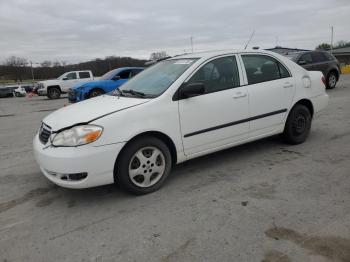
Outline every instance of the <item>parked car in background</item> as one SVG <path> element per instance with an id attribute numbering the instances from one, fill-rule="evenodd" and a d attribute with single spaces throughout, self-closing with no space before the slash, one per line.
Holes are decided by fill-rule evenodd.
<path id="1" fill-rule="evenodd" d="M 34 85 L 32 84 L 21 84 L 21 88 L 22 86 L 25 90 L 27 94 L 28 93 L 33 92 L 34 88 Z"/>
<path id="2" fill-rule="evenodd" d="M 17 88 L 13 89 L 13 93 L 15 97 L 25 97 L 27 93 L 25 89 L 26 88 L 20 85 Z"/>
<path id="3" fill-rule="evenodd" d="M 37 84 L 39 84 L 38 95 L 46 95 L 48 98 L 53 99 L 58 99 L 63 93 L 67 93 L 69 89 L 70 88 L 79 83 L 84 83 L 90 81 L 94 79 L 92 72 L 88 70 L 83 70 L 81 71 L 75 71 L 67 72 L 56 79 L 51 80 L 41 81 Z"/>
<path id="4" fill-rule="evenodd" d="M 328 105 L 328 96 L 325 91 L 325 79 L 321 72 L 308 71 L 286 58 L 271 51 L 222 51 L 189 54 L 175 57 L 159 62 L 145 70 L 114 91 L 102 96 L 59 109 L 45 118 L 33 142 L 35 156 L 42 172 L 52 182 L 64 187 L 73 188 L 87 188 L 116 182 L 129 191 L 136 194 L 146 194 L 159 189 L 169 174 L 173 165 L 197 157 L 276 134 L 283 134 L 284 139 L 291 144 L 302 144 L 308 137 L 313 117 Z"/>
<path id="5" fill-rule="evenodd" d="M 2 86 L 2 88 L 0 85 L 0 97 L 12 97 L 14 96 L 13 92 L 13 88 L 11 87 L 6 86 Z"/>
<path id="6" fill-rule="evenodd" d="M 99 80 L 76 85 L 69 90 L 68 94 L 68 98 L 69 102 L 73 103 L 78 102 L 83 100 L 101 95 L 112 91 L 119 87 L 131 78 L 136 75 L 144 69 L 141 67 L 125 67 L 112 70 L 103 75 Z"/>
<path id="7" fill-rule="evenodd" d="M 326 51 L 307 51 L 303 52 L 297 52 L 286 55 L 292 60 L 309 71 L 321 71 L 326 78 L 327 89 L 331 89 L 335 88 L 338 81 L 341 73 L 340 64 L 338 60 L 330 53 Z"/>

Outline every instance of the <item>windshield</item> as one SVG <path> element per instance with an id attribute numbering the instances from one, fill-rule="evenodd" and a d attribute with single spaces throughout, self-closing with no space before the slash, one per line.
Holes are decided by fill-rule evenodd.
<path id="1" fill-rule="evenodd" d="M 111 80 L 116 74 L 118 70 L 119 69 L 114 69 L 116 70 L 112 70 L 104 74 L 100 79 L 101 80 Z"/>
<path id="2" fill-rule="evenodd" d="M 64 74 L 58 77 L 57 80 L 60 80 L 64 78 L 67 73 L 64 73 Z"/>
<path id="3" fill-rule="evenodd" d="M 143 94 L 144 97 L 154 97 L 158 96 L 168 89 L 193 63 L 198 59 L 196 58 L 191 58 L 189 59 L 176 59 L 161 61 L 140 73 L 136 76 L 124 84 L 120 87 L 121 93 L 129 93 L 129 95 L 132 90 L 131 94 L 136 94 L 136 92 Z M 117 89 L 109 95 L 119 95 L 120 93 Z"/>

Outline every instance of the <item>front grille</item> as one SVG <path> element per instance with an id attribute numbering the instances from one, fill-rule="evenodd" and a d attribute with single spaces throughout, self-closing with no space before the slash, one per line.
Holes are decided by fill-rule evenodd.
<path id="1" fill-rule="evenodd" d="M 75 93 L 74 89 L 69 89 L 68 94 L 68 99 L 69 101 L 74 103 L 75 101 L 76 103 L 76 91 Z"/>
<path id="2" fill-rule="evenodd" d="M 45 144 L 47 143 L 49 138 L 50 138 L 51 134 L 51 128 L 43 123 L 42 124 L 39 131 L 39 138 L 42 143 Z"/>

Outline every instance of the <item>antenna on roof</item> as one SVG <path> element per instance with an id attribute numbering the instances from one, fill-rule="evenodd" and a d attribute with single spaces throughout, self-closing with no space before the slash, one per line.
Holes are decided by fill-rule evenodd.
<path id="1" fill-rule="evenodd" d="M 254 29 L 248 41 L 245 46 L 244 50 L 246 50 L 253 37 L 255 33 L 255 31 Z"/>
<path id="2" fill-rule="evenodd" d="M 190 38 L 191 46 L 191 50 L 193 54 L 193 49 L 194 51 L 193 46 L 193 36 L 191 36 Z"/>

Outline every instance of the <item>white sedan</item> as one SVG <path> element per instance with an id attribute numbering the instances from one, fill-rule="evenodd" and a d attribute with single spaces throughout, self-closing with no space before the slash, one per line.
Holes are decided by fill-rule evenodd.
<path id="1" fill-rule="evenodd" d="M 60 186 L 71 188 L 87 188 L 116 182 L 132 193 L 143 194 L 152 192 L 160 188 L 169 174 L 173 165 L 197 157 L 255 140 L 281 133 L 287 142 L 291 144 L 303 143 L 308 136 L 314 115 L 328 105 L 328 96 L 325 91 L 325 80 L 321 72 L 309 72 L 288 59 L 274 53 L 262 51 L 220 51 L 188 54 L 171 58 L 158 63 L 139 74 L 114 92 L 57 110 L 44 119 L 38 133 L 34 139 L 34 151 L 41 170 L 48 179 Z"/>

